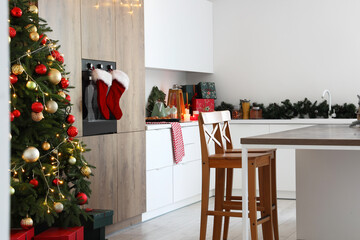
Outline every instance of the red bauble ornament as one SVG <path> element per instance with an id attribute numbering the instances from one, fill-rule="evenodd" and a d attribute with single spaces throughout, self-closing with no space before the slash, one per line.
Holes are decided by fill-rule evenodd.
<path id="1" fill-rule="evenodd" d="M 43 64 L 38 64 L 35 68 L 35 72 L 40 75 L 42 75 L 46 74 L 47 70 L 46 66 Z"/>
<path id="2" fill-rule="evenodd" d="M 34 102 L 31 107 L 32 111 L 36 113 L 42 112 L 43 110 L 43 105 L 39 102 Z"/>
<path id="3" fill-rule="evenodd" d="M 68 139 L 69 141 L 73 141 L 75 139 L 73 137 L 69 137 Z"/>
<path id="4" fill-rule="evenodd" d="M 13 17 L 21 17 L 22 15 L 22 10 L 19 8 L 18 7 L 14 7 L 10 12 Z"/>
<path id="5" fill-rule="evenodd" d="M 57 178 L 55 178 L 52 182 L 54 186 L 58 186 L 60 184 L 60 180 Z"/>
<path id="6" fill-rule="evenodd" d="M 40 37 L 41 40 L 42 38 L 41 43 L 43 45 L 45 45 L 46 44 L 48 39 L 46 35 L 44 38 L 44 34 L 41 34 Z"/>
<path id="7" fill-rule="evenodd" d="M 65 99 L 69 101 L 70 103 L 71 99 L 70 95 L 66 95 Z"/>
<path id="8" fill-rule="evenodd" d="M 9 35 L 12 39 L 13 38 L 16 36 L 16 31 L 13 27 L 9 27 Z"/>
<path id="9" fill-rule="evenodd" d="M 56 50 L 53 50 L 51 53 L 52 56 L 56 59 L 58 59 L 60 57 L 60 53 Z"/>
<path id="10" fill-rule="evenodd" d="M 69 85 L 69 80 L 65 78 L 61 78 L 60 85 L 62 89 L 66 89 Z"/>
<path id="11" fill-rule="evenodd" d="M 28 182 L 32 185 L 33 185 L 34 189 L 35 188 L 37 187 L 39 183 L 37 179 L 33 179 Z"/>
<path id="12" fill-rule="evenodd" d="M 15 84 L 18 80 L 18 78 L 15 74 L 11 74 L 10 77 L 10 82 L 11 84 Z"/>
<path id="13" fill-rule="evenodd" d="M 76 127 L 72 126 L 71 126 L 67 129 L 67 133 L 69 137 L 73 137 L 77 136 L 78 132 L 78 129 Z"/>
<path id="14" fill-rule="evenodd" d="M 10 121 L 12 122 L 13 121 L 15 117 L 13 113 L 11 111 L 10 114 Z"/>
<path id="15" fill-rule="evenodd" d="M 14 117 L 17 117 L 15 118 L 20 117 L 21 114 L 19 110 L 15 109 L 12 113 L 13 113 Z"/>
<path id="16" fill-rule="evenodd" d="M 87 195 L 84 193 L 81 192 L 77 194 L 76 197 L 78 201 L 79 206 L 80 205 L 83 205 L 87 203 L 88 199 Z"/>
<path id="17" fill-rule="evenodd" d="M 75 118 L 74 115 L 70 115 L 72 114 L 68 115 L 66 119 L 67 123 L 71 124 L 75 122 Z"/>
<path id="18" fill-rule="evenodd" d="M 63 56 L 60 55 L 58 58 L 55 59 L 60 62 L 62 65 L 64 63 L 64 59 Z"/>

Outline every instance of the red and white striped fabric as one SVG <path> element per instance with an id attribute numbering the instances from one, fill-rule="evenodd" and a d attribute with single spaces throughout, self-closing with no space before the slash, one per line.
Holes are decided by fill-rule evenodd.
<path id="1" fill-rule="evenodd" d="M 172 139 L 173 151 L 174 161 L 176 164 L 180 163 L 185 155 L 183 138 L 182 133 L 182 131 L 180 123 L 176 122 L 147 122 L 147 124 L 171 124 L 171 131 Z"/>

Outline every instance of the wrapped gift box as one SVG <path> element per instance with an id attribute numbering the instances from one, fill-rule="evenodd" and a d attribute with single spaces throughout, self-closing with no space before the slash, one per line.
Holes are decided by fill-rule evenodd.
<path id="1" fill-rule="evenodd" d="M 93 220 L 89 219 L 88 221 L 84 222 L 85 232 L 85 239 L 88 240 L 105 240 L 105 226 L 111 225 L 113 222 L 113 210 L 92 209 L 94 210 L 89 211 L 88 213 L 92 218 Z"/>
<path id="2" fill-rule="evenodd" d="M 192 107 L 193 111 L 206 112 L 210 112 L 214 111 L 214 99 L 194 99 L 192 102 Z"/>
<path id="3" fill-rule="evenodd" d="M 197 90 L 196 90 L 199 96 L 198 97 L 198 98 L 203 99 L 215 99 L 217 98 L 216 95 L 215 83 L 213 82 L 200 82 L 197 86 Z"/>
<path id="4" fill-rule="evenodd" d="M 84 240 L 84 229 L 81 225 L 81 227 L 61 228 L 51 228 L 43 232 L 36 236 L 35 236 L 34 240 Z"/>
<path id="5" fill-rule="evenodd" d="M 11 229 L 11 234 L 10 239 L 13 240 L 33 240 L 34 238 L 34 228 L 32 228 L 27 230 L 21 229 Z"/>

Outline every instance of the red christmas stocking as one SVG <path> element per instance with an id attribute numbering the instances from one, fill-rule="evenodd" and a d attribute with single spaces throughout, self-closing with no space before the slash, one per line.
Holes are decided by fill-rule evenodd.
<path id="1" fill-rule="evenodd" d="M 105 119 L 109 119 L 110 117 L 110 113 L 106 103 L 106 98 L 108 89 L 111 84 L 112 78 L 111 74 L 103 70 L 99 69 L 94 69 L 92 72 L 92 79 L 95 83 L 96 81 L 97 89 L 97 99 L 98 107 L 101 113 Z"/>
<path id="2" fill-rule="evenodd" d="M 117 120 L 121 119 L 122 115 L 122 111 L 119 104 L 120 98 L 124 92 L 128 89 L 129 85 L 129 78 L 127 74 L 119 70 L 116 70 L 112 71 L 112 79 L 113 79 L 111 87 L 107 96 L 106 101 L 108 107 Z"/>

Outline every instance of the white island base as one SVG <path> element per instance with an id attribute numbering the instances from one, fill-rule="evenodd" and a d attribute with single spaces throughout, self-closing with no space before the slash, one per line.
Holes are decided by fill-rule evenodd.
<path id="1" fill-rule="evenodd" d="M 342 150 L 296 150 L 296 202 L 297 239 L 312 240 L 356 240 L 360 238 L 360 151 Z"/>

